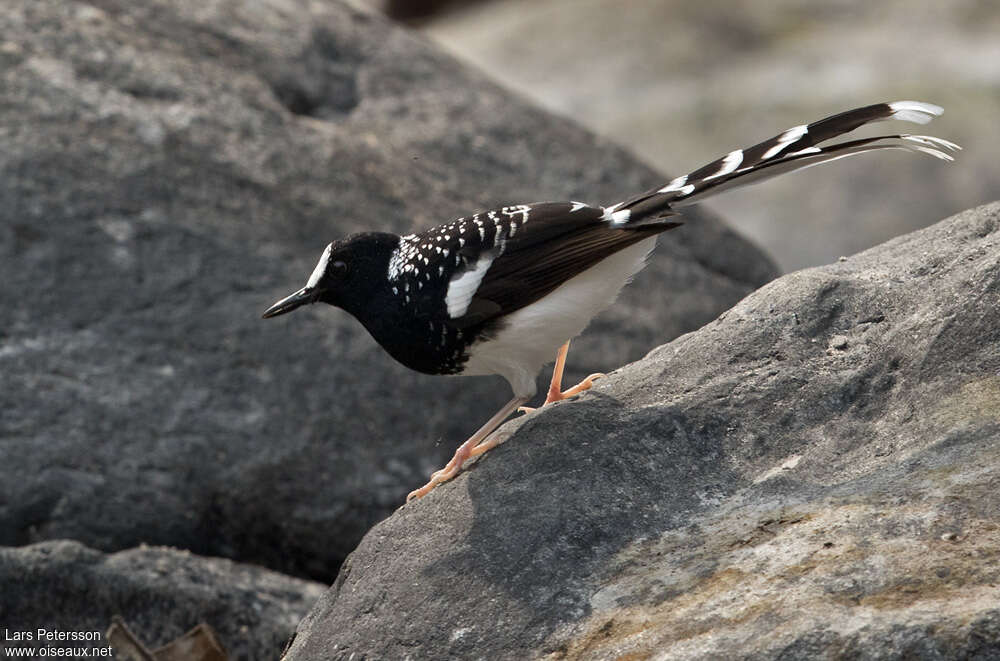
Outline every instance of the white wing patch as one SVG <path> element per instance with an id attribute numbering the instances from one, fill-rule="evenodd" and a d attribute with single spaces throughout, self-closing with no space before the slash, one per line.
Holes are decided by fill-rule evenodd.
<path id="1" fill-rule="evenodd" d="M 498 255 L 492 252 L 481 254 L 473 267 L 465 270 L 450 280 L 445 299 L 449 318 L 460 318 L 467 311 L 473 297 L 488 270 Z"/>
<path id="2" fill-rule="evenodd" d="M 318 284 L 326 269 L 331 255 L 332 247 L 332 243 L 327 245 L 320 259 L 309 278 L 306 285 L 307 288 L 313 288 Z"/>

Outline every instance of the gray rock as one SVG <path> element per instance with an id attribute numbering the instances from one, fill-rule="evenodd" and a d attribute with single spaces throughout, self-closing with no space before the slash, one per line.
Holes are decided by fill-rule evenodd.
<path id="1" fill-rule="evenodd" d="M 386 515 L 510 396 L 500 379 L 458 380 L 421 376 L 398 366 L 345 313 L 319 308 L 267 323 L 259 315 L 275 299 L 301 286 L 328 240 L 362 229 L 403 231 L 435 224 L 494 204 L 571 198 L 608 203 L 667 179 L 619 148 L 530 105 L 378 15 L 337 2 L 267 0 L 260 2 L 14 0 L 0 12 L 0 138 L 0 308 L 5 312 L 0 337 L 0 545 L 70 537 L 102 550 L 166 544 L 332 580 L 340 562 L 373 523 Z M 568 379 L 621 365 L 661 342 L 704 324 L 776 272 L 765 256 L 709 216 L 693 212 L 686 227 L 668 234 L 652 266 L 574 349 Z"/>
<path id="2" fill-rule="evenodd" d="M 300 618 L 322 593 L 323 585 L 289 577 L 255 566 L 237 564 L 227 560 L 203 558 L 175 549 L 143 547 L 106 555 L 72 541 L 50 541 L 19 548 L 0 548 L 0 619 L 6 632 L 34 632 L 39 628 L 80 633 L 99 632 L 102 642 L 50 642 L 49 647 L 99 647 L 108 645 L 104 636 L 114 616 L 119 615 L 149 648 L 165 645 L 203 621 L 213 628 L 231 659 L 276 659 Z M 0 640 L 0 649 L 21 647 L 20 643 L 5 641 L 6 637 Z"/>
<path id="3" fill-rule="evenodd" d="M 654 350 L 648 356 L 613 373 L 581 397 L 543 409 L 505 427 L 510 438 L 457 478 L 376 526 L 344 564 L 339 578 L 300 627 L 286 659 L 407 658 L 933 659 L 1000 658 L 1000 243 L 1000 202 L 964 213 L 835 264 L 787 275 L 752 294 L 711 324 Z M 848 338 L 843 348 L 827 350 L 837 337 Z"/>

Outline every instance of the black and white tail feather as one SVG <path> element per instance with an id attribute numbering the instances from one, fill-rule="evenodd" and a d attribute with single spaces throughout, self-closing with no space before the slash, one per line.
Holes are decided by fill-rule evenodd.
<path id="1" fill-rule="evenodd" d="M 621 228 L 635 228 L 673 214 L 672 209 L 696 202 L 709 196 L 791 172 L 858 154 L 885 149 L 899 149 L 927 154 L 946 161 L 955 160 L 948 152 L 961 149 L 957 144 L 932 136 L 904 134 L 894 134 L 858 139 L 821 146 L 825 142 L 844 135 L 866 124 L 888 120 L 899 120 L 925 124 L 944 111 L 941 107 L 928 103 L 906 100 L 889 103 L 880 103 L 843 112 L 806 125 L 795 126 L 752 147 L 736 150 L 688 174 L 676 178 L 660 188 L 651 190 L 604 209 L 604 219 Z"/>

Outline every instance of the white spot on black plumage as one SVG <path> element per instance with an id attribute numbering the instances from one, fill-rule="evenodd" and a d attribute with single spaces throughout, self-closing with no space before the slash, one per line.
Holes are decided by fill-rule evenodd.
<path id="1" fill-rule="evenodd" d="M 761 160 L 767 160 L 779 154 L 791 144 L 799 140 L 808 133 L 808 125 L 799 125 L 786 130 L 777 138 L 777 142 L 761 156 Z"/>
<path id="2" fill-rule="evenodd" d="M 588 205 L 582 202 L 572 201 L 572 208 L 570 209 L 570 213 L 574 212 L 587 207 Z"/>
<path id="3" fill-rule="evenodd" d="M 603 208 L 603 213 L 601 219 L 609 222 L 614 221 L 613 214 L 623 203 L 618 203 L 613 205 Z"/>
<path id="4" fill-rule="evenodd" d="M 611 224 L 615 226 L 623 225 L 627 223 L 631 214 L 631 209 L 621 209 L 623 210 L 616 211 L 611 214 Z"/>
<path id="5" fill-rule="evenodd" d="M 743 159 L 743 152 L 740 148 L 732 151 L 723 158 L 720 168 L 716 173 L 704 178 L 705 182 L 731 173 L 739 166 Z"/>
<path id="6" fill-rule="evenodd" d="M 790 153 L 786 155 L 790 157 L 815 153 L 819 153 L 821 150 L 821 148 L 813 146 Z"/>
<path id="7" fill-rule="evenodd" d="M 390 258 L 387 274 L 388 279 L 393 280 L 399 277 L 401 273 L 407 270 L 407 266 L 414 253 L 417 237 L 412 234 L 401 236 L 399 245 L 393 252 Z"/>
<path id="8" fill-rule="evenodd" d="M 664 193 L 680 191 L 683 187 L 684 188 L 687 181 L 687 175 L 683 175 L 672 180 L 657 192 Z"/>
<path id="9" fill-rule="evenodd" d="M 903 100 L 888 104 L 892 112 L 892 118 L 894 119 L 913 122 L 923 124 L 930 122 L 933 118 L 942 114 L 944 109 L 939 106 L 923 102 Z"/>
<path id="10" fill-rule="evenodd" d="M 514 206 L 506 206 L 501 209 L 501 213 L 509 218 L 512 222 L 516 222 L 516 217 L 519 216 L 522 223 L 527 223 L 531 207 L 528 205 L 516 205 Z"/>

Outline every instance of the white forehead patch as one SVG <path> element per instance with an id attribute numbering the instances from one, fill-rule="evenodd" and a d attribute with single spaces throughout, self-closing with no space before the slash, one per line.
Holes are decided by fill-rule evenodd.
<path id="1" fill-rule="evenodd" d="M 314 288 L 319 282 L 325 271 L 331 255 L 332 247 L 332 243 L 327 245 L 321 257 L 314 270 L 307 281 L 306 288 Z"/>

